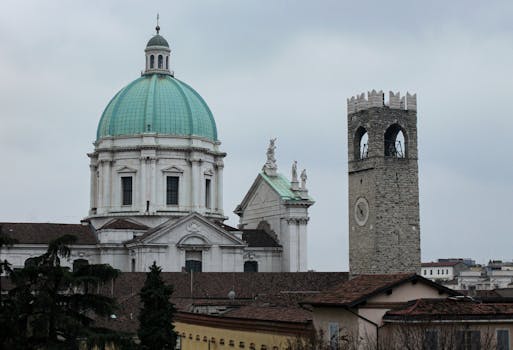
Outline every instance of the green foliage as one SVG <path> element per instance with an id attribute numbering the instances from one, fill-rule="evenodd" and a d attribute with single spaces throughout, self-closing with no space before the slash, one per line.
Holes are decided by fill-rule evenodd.
<path id="1" fill-rule="evenodd" d="M 150 268 L 150 272 L 148 273 L 143 287 L 140 292 L 140 297 L 142 305 L 138 319 L 140 323 L 138 333 L 140 341 L 140 348 L 146 350 L 151 350 L 174 349 L 176 342 L 176 333 L 174 332 L 173 317 L 176 310 L 173 303 L 169 300 L 174 288 L 165 284 L 160 274 L 161 268 L 154 263 Z"/>
<path id="2" fill-rule="evenodd" d="M 120 349 L 129 348 L 131 341 L 130 336 L 96 326 L 94 320 L 112 315 L 116 309 L 115 301 L 109 297 L 98 293 L 99 286 L 116 278 L 120 272 L 108 265 L 84 265 L 75 272 L 61 266 L 61 259 L 67 259 L 71 254 L 70 246 L 77 239 L 70 235 L 64 235 L 50 242 L 46 253 L 32 259 L 30 264 L 19 270 L 6 269 L 11 285 L 7 294 L 2 297 L 0 305 L 0 344 L 7 349 L 79 349 L 82 343 L 91 348 L 103 349 L 106 344 L 118 344 Z"/>

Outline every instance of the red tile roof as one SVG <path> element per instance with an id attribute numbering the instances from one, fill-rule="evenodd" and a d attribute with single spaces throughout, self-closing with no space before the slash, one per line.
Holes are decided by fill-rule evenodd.
<path id="1" fill-rule="evenodd" d="M 47 244 L 52 240 L 57 238 L 65 234 L 70 234 L 77 237 L 77 240 L 75 244 L 96 244 L 97 240 L 92 228 L 88 225 L 76 224 L 40 223 L 13 223 L 5 222 L 0 224 L 0 231 L 8 236 L 17 240 L 19 244 Z"/>
<path id="2" fill-rule="evenodd" d="M 244 229 L 242 235 L 242 240 L 246 242 L 249 247 L 282 247 L 273 236 L 267 232 L 263 230 L 253 229 L 255 230 Z"/>
<path id="3" fill-rule="evenodd" d="M 195 305 L 217 305 L 231 307 L 236 307 L 257 303 L 261 306 L 264 302 L 270 307 L 298 307 L 298 301 L 302 299 L 307 295 L 311 295 L 330 288 L 347 279 L 348 274 L 344 272 L 264 273 L 218 273 L 214 272 L 204 273 L 163 272 L 162 276 L 165 282 L 173 285 L 174 291 L 171 299 L 179 311 L 191 311 Z M 139 308 L 139 291 L 143 284 L 146 277 L 146 273 L 122 273 L 113 283 L 104 286 L 104 293 L 115 297 L 120 307 L 115 320 L 104 320 L 101 324 L 128 332 L 134 332 L 137 328 L 137 316 Z M 258 317 L 277 318 L 289 317 L 291 319 L 298 317 L 298 313 L 292 313 L 288 316 L 280 316 L 278 312 L 269 311 L 268 313 L 263 313 Z M 236 292 L 234 300 L 228 299 L 228 294 L 232 289 Z"/>
<path id="4" fill-rule="evenodd" d="M 459 264 L 465 264 L 461 261 L 455 261 L 457 262 L 451 261 L 453 262 L 429 262 L 423 263 L 422 262 L 421 267 L 450 267 L 455 266 Z"/>
<path id="5" fill-rule="evenodd" d="M 301 304 L 309 304 L 319 306 L 346 306 L 353 307 L 363 302 L 373 296 L 386 291 L 407 282 L 421 281 L 426 284 L 430 285 L 452 295 L 459 294 L 449 289 L 413 273 L 400 273 L 398 274 L 385 274 L 361 275 L 342 283 L 326 292 L 305 299 Z"/>
<path id="6" fill-rule="evenodd" d="M 432 321 L 441 320 L 490 319 L 508 319 L 513 320 L 513 303 L 506 303 L 502 302 L 494 303 L 483 303 L 475 301 L 466 297 L 455 297 L 457 298 L 435 299 L 418 299 L 401 308 L 389 311 L 385 314 L 384 321 L 395 321 L 421 320 Z"/>
<path id="7" fill-rule="evenodd" d="M 149 228 L 150 227 L 144 225 L 127 220 L 123 219 L 117 219 L 107 223 L 100 228 L 100 230 L 105 229 L 113 229 L 144 230 L 148 230 Z"/>
<path id="8" fill-rule="evenodd" d="M 263 320 L 268 320 L 288 322 L 307 322 L 312 320 L 312 314 L 311 312 L 297 306 L 295 307 L 284 307 L 260 305 L 247 305 L 227 312 L 222 316 L 230 317 Z"/>

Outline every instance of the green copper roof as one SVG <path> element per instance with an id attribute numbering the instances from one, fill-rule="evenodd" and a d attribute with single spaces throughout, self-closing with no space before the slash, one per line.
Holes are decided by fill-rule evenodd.
<path id="1" fill-rule="evenodd" d="M 149 40 L 146 46 L 146 47 L 155 46 L 164 46 L 169 48 L 169 45 L 166 39 L 160 35 L 158 34 L 156 34 Z"/>
<path id="2" fill-rule="evenodd" d="M 305 200 L 299 194 L 294 192 L 290 189 L 291 185 L 290 181 L 281 174 L 277 174 L 277 176 L 271 176 L 273 177 L 267 175 L 262 171 L 260 174 L 265 181 L 279 194 L 282 199 L 287 200 Z M 313 201 L 313 197 L 312 199 L 309 195 L 307 199 Z"/>
<path id="3" fill-rule="evenodd" d="M 217 133 L 215 121 L 209 107 L 197 92 L 188 85 L 169 75 L 153 74 L 140 77 L 122 89 L 114 96 L 105 109 L 100 120 L 97 131 L 97 140 L 108 136 L 131 135 L 136 135 L 144 133 L 154 133 L 166 135 L 191 136 L 200 136 L 217 142 Z"/>

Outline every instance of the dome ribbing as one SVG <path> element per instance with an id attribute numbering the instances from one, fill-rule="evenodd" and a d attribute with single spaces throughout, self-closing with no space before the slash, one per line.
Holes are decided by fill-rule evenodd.
<path id="1" fill-rule="evenodd" d="M 192 87 L 169 75 L 159 74 L 147 74 L 137 79 L 122 89 L 114 96 L 105 109 L 100 120 L 97 131 L 97 140 L 110 136 L 135 135 L 146 133 L 155 133 L 161 135 L 190 136 L 196 136 L 208 139 L 212 141 L 217 141 L 217 131 L 215 121 L 209 108 L 203 99 Z"/>

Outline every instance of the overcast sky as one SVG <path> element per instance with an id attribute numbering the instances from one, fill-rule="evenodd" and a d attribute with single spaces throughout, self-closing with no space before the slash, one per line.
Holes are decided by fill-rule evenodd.
<path id="1" fill-rule="evenodd" d="M 289 177 L 292 160 L 298 160 L 298 169 L 307 168 L 309 190 L 317 203 L 310 209 L 309 238 L 309 268 L 321 271 L 348 270 L 346 97 L 373 89 L 417 92 L 418 104 L 421 240 L 423 262 L 442 257 L 472 257 L 483 263 L 492 258 L 513 259 L 513 154 L 513 20 L 512 1 L 378 1 L 24 1 L 1 0 L 0 9 L 0 221 L 76 223 L 87 214 L 89 203 L 89 170 L 87 152 L 92 152 L 97 123 L 106 104 L 117 91 L 139 76 L 144 64 L 144 46 L 154 32 L 156 12 L 160 12 L 161 34 L 166 37 L 172 48 L 171 64 L 176 76 L 194 87 L 207 101 L 216 119 L 222 150 L 228 154 L 225 160 L 225 211 L 232 225 L 238 224 L 233 209 L 241 200 L 264 163 L 269 137 L 277 137 L 278 170 Z"/>

